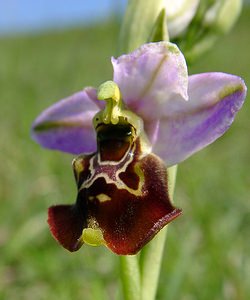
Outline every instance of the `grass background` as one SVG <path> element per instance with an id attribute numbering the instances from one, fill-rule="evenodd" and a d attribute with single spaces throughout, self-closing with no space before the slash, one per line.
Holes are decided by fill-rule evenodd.
<path id="1" fill-rule="evenodd" d="M 115 21 L 91 27 L 59 32 L 52 32 L 40 35 L 5 38 L 0 39 L 0 230 L 0 299 L 44 299 L 48 300 L 59 299 L 116 299 L 119 294 L 119 259 L 104 248 L 83 247 L 79 252 L 71 254 L 59 247 L 51 237 L 46 222 L 46 208 L 52 204 L 74 202 L 76 189 L 71 168 L 72 156 L 42 149 L 30 139 L 29 132 L 32 121 L 42 110 L 57 100 L 73 93 L 88 85 L 98 86 L 102 82 L 112 78 L 110 56 L 115 54 L 119 29 Z M 183 216 L 170 225 L 168 240 L 163 262 L 157 299 L 180 300 L 190 300 L 194 299 L 211 300 L 250 299 L 249 277 L 250 273 L 250 244 L 249 240 L 250 224 L 250 177 L 249 100 L 238 115 L 231 129 L 215 143 L 181 164 L 179 168 L 175 200 L 176 204 L 184 210 Z M 249 39 L 250 11 L 245 9 L 236 27 L 227 37 L 222 38 L 215 47 L 191 68 L 190 73 L 196 73 L 208 71 L 224 71 L 242 76 L 249 85 L 250 81 L 250 43 Z"/>

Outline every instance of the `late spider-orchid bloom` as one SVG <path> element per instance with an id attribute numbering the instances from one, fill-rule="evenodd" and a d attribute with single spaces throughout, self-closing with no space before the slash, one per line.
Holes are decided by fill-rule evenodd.
<path id="1" fill-rule="evenodd" d="M 246 87 L 242 79 L 236 76 L 223 73 L 207 73 L 188 76 L 185 60 L 176 45 L 166 42 L 145 44 L 131 53 L 112 59 L 114 71 L 113 81 L 102 84 L 98 90 L 89 87 L 53 105 L 42 113 L 34 122 L 32 133 L 34 139 L 44 147 L 81 155 L 72 162 L 78 189 L 77 202 L 73 205 L 58 205 L 50 207 L 48 220 L 52 234 L 65 248 L 71 251 L 77 250 L 85 243 L 92 245 L 105 245 L 117 254 L 135 254 L 169 222 L 181 214 L 181 210 L 173 206 L 169 197 L 166 167 L 169 167 L 180 162 L 220 137 L 230 126 L 236 113 L 241 107 L 246 95 Z"/>

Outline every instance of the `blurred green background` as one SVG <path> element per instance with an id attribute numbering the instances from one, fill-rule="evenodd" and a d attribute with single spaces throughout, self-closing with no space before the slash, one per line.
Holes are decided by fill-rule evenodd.
<path id="1" fill-rule="evenodd" d="M 46 221 L 47 207 L 53 204 L 74 202 L 76 195 L 76 189 L 71 168 L 72 156 L 53 151 L 44 150 L 30 139 L 30 127 L 33 120 L 42 110 L 57 100 L 73 93 L 88 85 L 98 86 L 102 82 L 112 78 L 110 59 L 116 52 L 119 27 L 115 21 L 92 27 L 30 36 L 0 38 L 0 165 L 0 299 L 44 299 L 49 300 L 60 299 L 116 299 L 119 293 L 119 258 L 103 247 L 95 248 L 85 246 L 78 253 L 71 254 L 56 244 L 49 232 Z M 175 196 L 175 203 L 184 210 L 183 216 L 170 225 L 167 245 L 163 262 L 157 299 L 164 300 L 190 300 L 194 299 L 211 300 L 250 299 L 250 261 L 249 257 L 250 249 L 249 235 L 250 229 L 250 141 L 249 137 L 250 123 L 249 100 L 237 116 L 232 128 L 219 140 L 180 165 Z M 190 74 L 208 71 L 221 71 L 241 75 L 249 86 L 250 80 L 250 43 L 249 38 L 250 10 L 245 8 L 237 25 L 227 37 L 222 38 L 215 47 L 190 69 Z"/>

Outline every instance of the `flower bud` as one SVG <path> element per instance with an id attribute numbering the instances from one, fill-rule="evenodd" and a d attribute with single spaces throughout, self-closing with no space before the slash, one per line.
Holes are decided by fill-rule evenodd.
<path id="1" fill-rule="evenodd" d="M 170 38 L 174 38 L 181 34 L 188 26 L 192 20 L 197 10 L 200 0 L 164 0 L 164 5 L 166 10 L 167 20 L 168 29 Z"/>
<path id="2" fill-rule="evenodd" d="M 242 0 L 218 0 L 220 1 L 215 1 L 215 3 L 208 10 L 205 15 L 203 23 L 205 27 L 211 27 L 215 30 L 216 30 L 220 33 L 225 33 L 229 31 L 235 23 L 241 11 L 242 5 Z"/>
<path id="3" fill-rule="evenodd" d="M 199 3 L 199 6 L 192 20 L 184 32 L 177 36 L 175 36 L 174 42 L 180 47 L 186 58 L 188 62 L 193 62 L 196 58 L 200 56 L 213 46 L 215 43 L 222 35 L 227 33 L 232 28 L 236 21 L 240 13 L 242 6 L 242 0 L 218 0 L 214 1 L 204 0 Z"/>

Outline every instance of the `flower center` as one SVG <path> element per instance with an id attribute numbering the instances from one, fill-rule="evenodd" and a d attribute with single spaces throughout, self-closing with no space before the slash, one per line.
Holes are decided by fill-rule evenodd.
<path id="1" fill-rule="evenodd" d="M 119 87 L 115 82 L 111 81 L 107 81 L 98 87 L 97 96 L 98 100 L 106 101 L 106 105 L 104 109 L 97 113 L 93 119 L 94 128 L 98 131 L 98 127 L 104 125 L 109 125 L 114 127 L 114 125 L 129 125 L 133 127 L 135 132 L 134 131 L 134 136 L 139 136 L 143 130 L 143 123 L 142 119 L 135 114 L 130 111 L 126 109 L 123 103 L 122 98 Z"/>
<path id="2" fill-rule="evenodd" d="M 118 86 L 115 82 L 111 81 L 107 81 L 100 85 L 97 92 L 97 98 L 102 101 L 106 101 L 106 105 L 105 108 L 96 114 L 93 119 L 93 124 L 95 129 L 97 133 L 97 140 L 103 144 L 109 140 L 113 143 L 116 141 L 120 143 L 121 139 L 125 142 L 133 143 L 140 136 L 140 143 L 143 150 L 147 153 L 151 151 L 151 147 L 146 136 L 144 132 L 142 119 L 131 111 L 126 108 L 122 100 L 122 95 Z"/>

